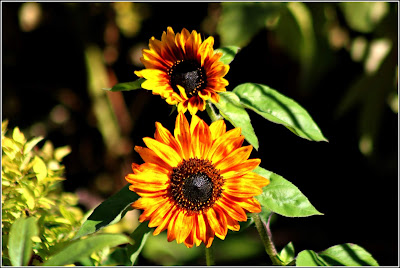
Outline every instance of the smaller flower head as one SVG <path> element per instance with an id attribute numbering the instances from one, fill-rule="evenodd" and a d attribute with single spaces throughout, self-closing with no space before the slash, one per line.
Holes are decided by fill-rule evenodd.
<path id="1" fill-rule="evenodd" d="M 179 244 L 183 242 L 187 247 L 198 246 L 203 242 L 209 248 L 215 236 L 224 239 L 228 229 L 235 231 L 240 229 L 239 221 L 247 221 L 247 212 L 261 212 L 260 203 L 253 197 L 262 193 L 262 187 L 268 184 L 269 180 L 252 172 L 260 163 L 260 159 L 248 159 L 252 150 L 252 145 L 241 147 L 244 140 L 239 127 L 226 132 L 226 126 L 223 120 L 216 121 L 209 126 L 194 114 L 190 126 L 183 113 L 179 113 L 176 122 L 174 136 L 157 121 L 156 126 L 155 139 L 147 137 L 143 139 L 148 148 L 136 146 L 135 149 L 146 163 L 140 165 L 132 163 L 133 173 L 126 176 L 126 180 L 131 184 L 130 189 L 142 197 L 133 203 L 133 207 L 144 210 L 139 219 L 141 222 L 149 220 L 149 227 L 155 227 L 154 236 L 168 228 L 168 241 L 176 240 Z"/>
<path id="2" fill-rule="evenodd" d="M 219 99 L 218 92 L 226 91 L 228 81 L 223 78 L 227 73 L 230 65 L 226 65 L 219 61 L 222 53 L 215 53 L 213 47 L 214 41 L 213 37 L 208 37 L 203 43 L 199 33 L 195 31 L 190 32 L 184 28 L 181 33 L 175 34 L 171 27 L 167 27 L 167 32 L 163 32 L 161 41 L 152 37 L 149 42 L 149 49 L 143 49 L 143 54 L 141 60 L 146 69 L 135 71 L 135 74 L 147 80 L 141 84 L 143 88 L 150 90 L 155 94 L 165 98 L 166 102 L 169 104 L 178 106 L 178 112 L 186 112 L 187 109 L 193 116 L 198 110 L 203 111 L 208 99 L 218 103 Z"/>

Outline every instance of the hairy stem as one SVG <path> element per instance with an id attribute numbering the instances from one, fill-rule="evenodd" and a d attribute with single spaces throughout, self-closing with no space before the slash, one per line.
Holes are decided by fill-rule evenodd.
<path id="1" fill-rule="evenodd" d="M 258 213 L 254 213 L 252 217 L 255 223 L 256 227 L 263 242 L 267 253 L 272 261 L 273 265 L 278 265 L 282 267 L 283 263 L 279 258 L 278 254 L 274 245 L 272 241 L 272 235 L 269 226 L 270 219 L 272 214 L 270 215 L 268 219 L 268 223 L 263 222 L 260 217 Z"/>

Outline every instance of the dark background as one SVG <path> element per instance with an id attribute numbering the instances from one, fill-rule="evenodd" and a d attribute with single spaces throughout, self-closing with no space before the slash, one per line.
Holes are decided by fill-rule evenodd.
<path id="1" fill-rule="evenodd" d="M 145 90 L 102 94 L 111 104 L 119 128 L 115 151 L 107 146 L 107 136 L 99 126 L 98 114 L 94 111 L 95 97 L 88 88 L 90 81 L 99 77 L 89 77 L 86 57 L 89 45 L 97 47 L 103 59 L 101 67 L 105 70 L 106 88 L 118 82 L 134 81 L 137 77 L 132 72 L 143 68 L 138 61 L 141 48 L 146 47 L 151 36 L 159 39 L 169 25 L 178 33 L 183 27 L 216 37 L 215 49 L 222 43 L 217 25 L 222 12 L 219 3 L 142 3 L 123 6 L 119 9 L 111 3 L 37 3 L 40 13 L 37 26 L 22 22 L 24 3 L 2 3 L 2 79 L 2 120 L 9 119 L 9 129 L 17 125 L 29 136 L 43 135 L 57 146 L 69 145 L 73 152 L 63 160 L 67 170 L 64 190 L 87 194 L 81 200 L 82 207 L 88 209 L 117 191 L 125 184 L 124 177 L 130 171 L 130 163 L 142 161 L 133 150 L 134 145 L 143 145 L 141 138 L 154 135 L 154 122 L 159 121 L 172 132 L 176 114 L 170 115 L 171 108 L 160 98 Z M 312 142 L 298 137 L 282 126 L 268 122 L 253 112 L 249 113 L 260 144 L 259 150 L 252 153 L 252 157 L 261 158 L 263 167 L 282 176 L 297 186 L 324 216 L 297 218 L 276 217 L 272 225 L 273 237 L 278 250 L 292 240 L 297 253 L 305 249 L 320 251 L 334 245 L 350 242 L 362 246 L 374 256 L 380 265 L 398 265 L 398 114 L 391 109 L 384 98 L 374 137 L 373 151 L 366 153 L 361 152 L 359 145 L 363 132 L 362 100 L 342 114 L 337 112 L 345 96 L 357 79 L 365 75 L 362 62 L 353 61 L 346 45 L 329 47 L 328 29 L 318 35 L 318 48 L 323 48 L 327 57 L 317 60 L 323 71 L 316 68 L 308 83 L 302 85 L 300 75 L 302 66 L 279 42 L 279 32 L 263 27 L 256 32 L 235 58 L 226 77 L 230 84 L 226 90 L 231 90 L 240 83 L 249 82 L 263 83 L 294 99 L 308 111 L 329 142 Z M 375 32 L 360 33 L 350 27 L 336 3 L 305 3 L 314 18 L 315 29 L 323 7 L 328 4 L 337 14 L 335 22 L 347 35 L 349 39 L 362 35 L 368 40 L 375 38 Z M 397 48 L 397 3 L 391 3 L 386 20 L 387 34 L 394 41 L 393 48 Z M 269 261 L 265 252 L 233 262 L 221 261 L 219 265 L 267 265 Z M 117 21 L 125 9 L 133 14 L 127 25 L 138 27 L 131 34 L 125 34 Z M 393 49 L 388 58 L 395 74 L 398 59 L 397 50 Z M 158 264 L 157 260 L 141 257 L 139 265 Z M 397 92 L 397 79 L 389 92 Z M 199 112 L 199 116 L 204 119 L 208 118 L 206 112 Z M 377 85 L 384 84 L 384 78 L 378 78 Z M 184 264 L 202 264 L 201 260 Z M 256 232 L 249 229 L 248 234 L 256 236 Z"/>

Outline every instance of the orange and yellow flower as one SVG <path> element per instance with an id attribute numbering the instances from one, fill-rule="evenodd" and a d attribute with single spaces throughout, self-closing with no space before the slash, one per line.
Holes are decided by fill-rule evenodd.
<path id="1" fill-rule="evenodd" d="M 193 115 L 199 110 L 204 111 L 208 99 L 218 103 L 219 99 L 218 92 L 224 92 L 228 84 L 227 80 L 223 78 L 229 70 L 229 65 L 225 65 L 220 60 L 222 53 L 215 53 L 213 48 L 214 42 L 214 37 L 209 37 L 203 42 L 200 34 L 193 30 L 191 33 L 185 28 L 179 33 L 175 34 L 172 28 L 168 27 L 166 32 L 164 31 L 160 41 L 152 37 L 149 42 L 149 49 L 143 49 L 143 55 L 140 60 L 144 64 L 145 69 L 138 71 L 134 71 L 136 75 L 147 80 L 140 85 L 156 95 L 160 95 L 169 104 L 178 106 L 178 112 L 185 112 L 187 109 Z"/>
<path id="2" fill-rule="evenodd" d="M 156 235 L 168 228 L 167 236 L 169 241 L 176 240 L 178 244 L 183 242 L 187 247 L 198 246 L 203 242 L 207 248 L 211 246 L 215 236 L 224 239 L 228 229 L 235 231 L 240 229 L 239 221 L 247 221 L 247 212 L 261 212 L 260 203 L 253 197 L 262 193 L 262 187 L 268 184 L 269 180 L 252 172 L 260 163 L 260 159 L 248 159 L 252 150 L 252 145 L 241 147 L 244 140 L 240 127 L 227 131 L 224 120 L 215 121 L 209 126 L 197 116 L 193 115 L 190 125 L 183 113 L 179 113 L 176 120 L 174 136 L 157 121 L 154 139 L 146 136 L 143 140 L 147 147 L 134 147 L 145 163 L 140 165 L 132 163 L 133 173 L 126 176 L 126 180 L 131 184 L 130 189 L 142 197 L 133 203 L 133 207 L 144 211 L 139 218 L 140 222 L 149 221 L 148 227 L 157 227 L 152 234 Z"/>

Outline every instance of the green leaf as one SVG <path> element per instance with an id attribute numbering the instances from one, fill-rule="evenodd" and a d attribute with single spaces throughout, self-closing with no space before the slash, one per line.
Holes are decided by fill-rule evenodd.
<path id="1" fill-rule="evenodd" d="M 111 88 L 102 88 L 105 90 L 114 92 L 119 91 L 127 91 L 139 89 L 141 88 L 141 84 L 147 79 L 141 78 L 131 82 L 119 83 L 115 85 Z"/>
<path id="2" fill-rule="evenodd" d="M 216 102 L 215 105 L 219 110 L 220 114 L 226 119 L 235 127 L 240 127 L 242 131 L 242 134 L 249 143 L 249 144 L 253 145 L 256 150 L 258 150 L 259 146 L 258 140 L 253 128 L 250 118 L 248 114 L 245 109 L 241 106 L 240 101 L 238 97 L 235 93 L 231 92 L 224 92 L 220 93 L 219 92 L 220 100 L 217 104 Z"/>
<path id="3" fill-rule="evenodd" d="M 261 205 L 278 214 L 288 217 L 305 217 L 315 215 L 324 215 L 315 209 L 315 208 L 296 186 L 282 177 L 272 172 L 266 170 L 260 167 L 258 167 L 252 171 L 270 180 L 270 184 L 263 187 L 263 193 L 255 197 L 261 204 Z"/>
<path id="4" fill-rule="evenodd" d="M 99 235 L 92 236 L 86 239 L 75 241 L 73 242 L 57 253 L 49 258 L 42 266 L 60 266 L 72 264 L 86 257 L 90 256 L 93 252 L 101 250 L 106 247 L 114 247 L 122 244 L 129 243 L 129 238 L 124 235 L 120 234 L 97 234 Z"/>
<path id="5" fill-rule="evenodd" d="M 281 251 L 279 254 L 280 259 L 286 264 L 290 263 L 294 258 L 295 257 L 295 253 L 294 246 L 292 242 L 289 242 Z"/>
<path id="6" fill-rule="evenodd" d="M 240 49 L 240 47 L 234 46 L 229 46 L 225 47 L 219 48 L 215 50 L 215 53 L 222 53 L 222 55 L 219 61 L 220 61 L 225 64 L 230 64 L 233 60 L 235 56 L 238 52 Z"/>
<path id="7" fill-rule="evenodd" d="M 134 265 L 140 253 L 143 248 L 152 229 L 148 227 L 148 222 L 143 222 L 138 226 L 130 236 L 133 240 L 134 244 L 127 247 L 127 253 L 130 258 L 132 265 Z"/>
<path id="8" fill-rule="evenodd" d="M 28 154 L 34 147 L 35 146 L 42 140 L 43 140 L 43 137 L 39 136 L 40 137 L 36 137 L 32 139 L 24 145 L 24 155 Z"/>
<path id="9" fill-rule="evenodd" d="M 296 266 L 329 266 L 317 253 L 311 250 L 302 250 L 298 255 L 296 259 Z"/>
<path id="10" fill-rule="evenodd" d="M 297 135 L 308 140 L 319 141 L 327 141 L 316 124 L 306 110 L 293 100 L 272 89 L 265 85 L 253 83 L 245 83 L 236 87 L 233 91 L 239 98 L 242 105 L 247 108 L 252 110 L 272 122 L 284 125 L 284 126 Z"/>
<path id="11" fill-rule="evenodd" d="M 10 230 L 8 243 L 10 260 L 13 266 L 27 266 L 33 252 L 32 247 L 33 243 L 31 238 L 38 235 L 39 231 L 38 227 L 36 223 L 36 219 L 32 217 L 26 218 L 21 217 L 15 221 L 12 225 Z"/>
<path id="12" fill-rule="evenodd" d="M 75 236 L 74 239 L 96 232 L 102 228 L 115 223 L 119 222 L 125 214 L 130 208 L 130 205 L 140 197 L 137 194 L 129 189 L 130 184 L 127 184 L 118 192 L 103 202 L 97 207 L 83 224 Z"/>
<path id="13" fill-rule="evenodd" d="M 320 252 L 319 255 L 322 258 L 330 265 L 334 265 L 355 266 L 379 266 L 378 262 L 374 259 L 370 253 L 369 253 L 363 248 L 355 244 L 347 243 L 333 246 L 324 251 Z"/>

